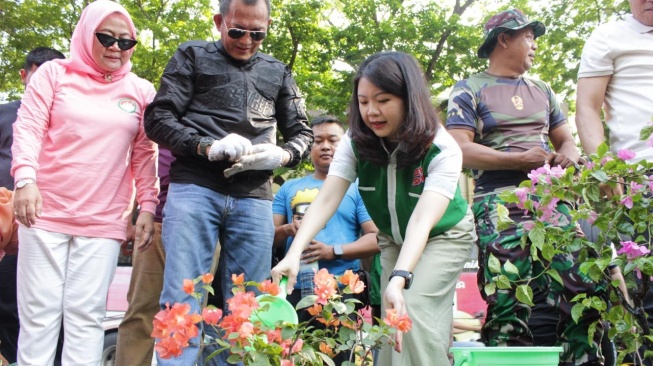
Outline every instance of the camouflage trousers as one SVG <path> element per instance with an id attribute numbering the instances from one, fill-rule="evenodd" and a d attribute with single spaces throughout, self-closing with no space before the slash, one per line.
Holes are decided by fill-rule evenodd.
<path id="1" fill-rule="evenodd" d="M 509 261 L 517 267 L 519 274 L 504 273 L 511 281 L 521 279 L 532 279 L 531 286 L 537 290 L 548 293 L 547 302 L 559 311 L 559 319 L 556 327 L 558 339 L 557 345 L 564 347 L 560 365 L 602 365 L 603 357 L 600 350 L 601 339 L 603 331 L 598 310 L 586 310 L 580 318 L 578 323 L 574 322 L 571 312 L 574 303 L 570 301 L 578 294 L 585 293 L 589 296 L 602 294 L 605 290 L 605 285 L 598 286 L 587 276 L 580 272 L 575 253 L 556 254 L 550 264 L 532 260 L 530 242 L 522 248 L 521 239 L 526 233 L 517 223 L 532 219 L 523 215 L 524 211 L 511 204 L 506 204 L 495 194 L 474 198 L 473 210 L 478 238 L 479 258 L 478 284 L 482 295 L 488 305 L 486 320 L 482 330 L 483 341 L 489 346 L 538 346 L 533 341 L 533 336 L 528 326 L 531 310 L 530 306 L 519 302 L 514 289 L 506 290 L 499 289 L 491 295 L 487 295 L 484 291 L 485 284 L 492 282 L 495 275 L 489 271 L 488 262 L 491 253 L 502 265 Z M 509 211 L 510 218 L 516 222 L 505 230 L 499 231 L 497 227 L 497 204 L 503 204 Z M 542 273 L 548 264 L 559 272 L 564 286 Z M 597 329 L 591 342 L 587 340 L 590 325 L 598 321 Z"/>

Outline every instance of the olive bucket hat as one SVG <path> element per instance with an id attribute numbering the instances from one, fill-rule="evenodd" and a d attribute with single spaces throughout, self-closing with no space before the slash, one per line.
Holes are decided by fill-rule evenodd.
<path id="1" fill-rule="evenodd" d="M 485 38 L 477 53 L 479 58 L 488 58 L 489 56 L 488 48 L 496 39 L 499 34 L 504 32 L 507 30 L 518 30 L 532 26 L 535 38 L 536 38 L 546 33 L 546 27 L 541 21 L 531 21 L 518 9 L 512 9 L 510 10 L 503 11 L 491 17 L 483 27 Z"/>

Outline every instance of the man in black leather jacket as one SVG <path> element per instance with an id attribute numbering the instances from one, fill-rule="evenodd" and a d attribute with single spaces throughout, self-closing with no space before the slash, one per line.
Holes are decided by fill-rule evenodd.
<path id="1" fill-rule="evenodd" d="M 195 312 L 199 310 L 197 301 L 181 289 L 183 281 L 211 271 L 216 244 L 219 240 L 221 247 L 219 274 L 225 299 L 231 297 L 231 275 L 244 273 L 246 281 L 262 281 L 269 277 L 274 229 L 272 214 L 271 174 L 273 169 L 282 166 L 295 166 L 307 155 L 313 140 L 312 130 L 308 126 L 303 100 L 288 67 L 274 58 L 258 52 L 270 22 L 270 0 L 222 0 L 214 21 L 221 35 L 220 42 L 193 41 L 181 44 L 162 75 L 160 89 L 145 113 L 145 129 L 149 138 L 171 150 L 176 158 L 170 170 L 170 184 L 163 218 L 162 239 L 166 254 L 164 282 L 160 305 L 187 302 Z M 158 365 L 193 364 L 200 350 L 191 344 L 178 359 L 170 360 L 158 359 Z M 282 147 L 276 144 L 277 128 L 286 142 Z"/>

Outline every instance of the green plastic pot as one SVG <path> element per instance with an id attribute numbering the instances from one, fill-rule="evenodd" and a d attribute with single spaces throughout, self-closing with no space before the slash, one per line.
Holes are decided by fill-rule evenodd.
<path id="1" fill-rule="evenodd" d="M 454 366 L 507 366 L 511 365 L 518 366 L 558 366 L 559 362 L 559 356 L 563 349 L 562 347 L 460 347 L 454 347 L 450 349 L 453 355 L 455 361 Z"/>

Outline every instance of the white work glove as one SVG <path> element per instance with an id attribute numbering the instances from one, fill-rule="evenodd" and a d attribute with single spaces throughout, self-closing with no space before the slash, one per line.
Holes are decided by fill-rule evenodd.
<path id="1" fill-rule="evenodd" d="M 251 154 L 243 156 L 240 160 L 231 167 L 223 171 L 226 178 L 230 177 L 239 172 L 250 170 L 272 170 L 281 166 L 284 157 L 290 155 L 281 148 L 273 144 L 268 143 L 264 144 L 252 145 Z"/>
<path id="2" fill-rule="evenodd" d="M 252 148 L 251 142 L 247 139 L 237 134 L 232 133 L 224 137 L 223 139 L 214 141 L 209 149 L 208 158 L 211 161 L 224 160 L 226 159 L 230 161 L 238 161 L 243 156 L 249 154 Z"/>

